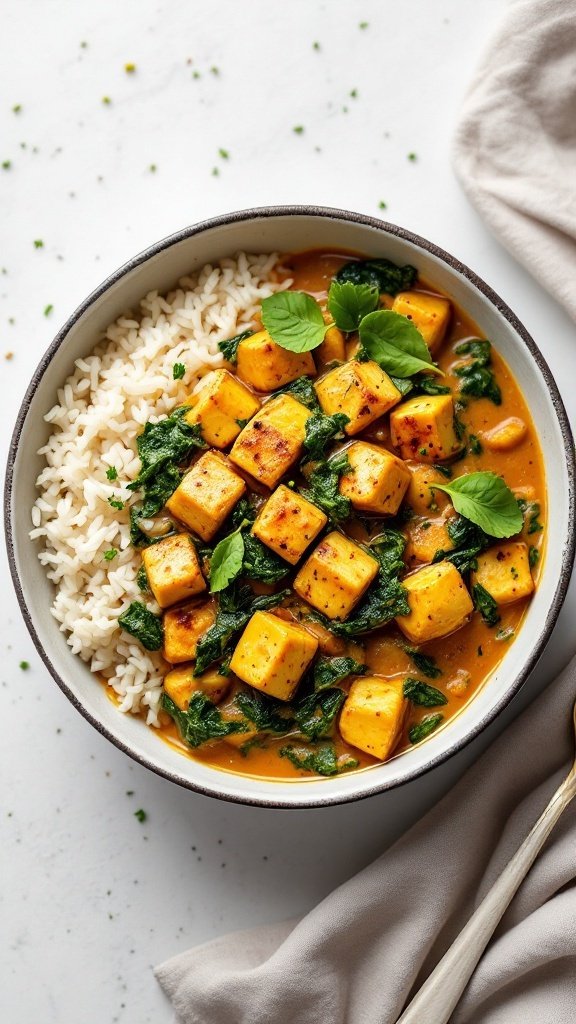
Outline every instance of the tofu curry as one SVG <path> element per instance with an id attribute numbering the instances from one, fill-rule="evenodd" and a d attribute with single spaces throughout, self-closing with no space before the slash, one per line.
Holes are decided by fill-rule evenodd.
<path id="1" fill-rule="evenodd" d="M 396 756 L 444 726 L 488 679 L 516 634 L 537 580 L 544 539 L 545 485 L 539 444 L 522 394 L 498 351 L 498 338 L 486 340 L 462 310 L 409 267 L 350 254 L 313 251 L 282 257 L 278 273 L 283 286 L 265 301 L 253 330 L 221 343 L 224 365 L 207 373 L 185 405 L 159 424 L 148 424 L 138 444 L 143 469 L 133 487 L 142 493 L 132 512 L 132 535 L 143 556 L 138 581 L 144 596 L 119 619 L 122 627 L 165 659 L 162 736 L 185 753 L 221 769 L 271 778 L 304 779 L 364 768 Z"/>

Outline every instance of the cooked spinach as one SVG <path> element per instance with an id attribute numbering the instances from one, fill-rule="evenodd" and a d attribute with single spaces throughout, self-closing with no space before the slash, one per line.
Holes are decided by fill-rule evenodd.
<path id="1" fill-rule="evenodd" d="M 462 515 L 448 520 L 446 528 L 448 534 L 454 545 L 453 549 L 446 550 L 442 549 L 435 552 L 433 563 L 444 560 L 451 561 L 462 574 L 476 567 L 476 556 L 487 548 L 494 540 L 481 529 Z"/>
<path id="2" fill-rule="evenodd" d="M 233 527 L 238 528 L 245 522 L 249 523 L 253 523 L 257 516 L 257 510 L 253 502 L 248 497 L 242 497 L 237 503 L 234 509 L 230 515 L 230 521 Z"/>
<path id="3" fill-rule="evenodd" d="M 481 442 L 479 438 L 474 434 L 470 434 L 469 439 L 469 450 L 471 454 L 476 455 L 480 455 L 483 451 L 483 447 Z"/>
<path id="4" fill-rule="evenodd" d="M 500 616 L 497 603 L 490 593 L 480 584 L 476 583 L 472 589 L 472 595 L 475 608 L 479 611 L 484 622 L 491 627 L 497 624 L 500 620 Z"/>
<path id="5" fill-rule="evenodd" d="M 350 675 L 363 675 L 367 670 L 368 666 L 358 662 L 350 656 L 337 656 L 335 657 L 320 657 L 314 665 L 313 674 L 313 683 L 315 691 L 322 691 L 332 687 Z"/>
<path id="6" fill-rule="evenodd" d="M 314 386 L 310 377 L 306 376 L 302 376 L 275 391 L 274 395 L 283 394 L 289 394 L 312 411 L 319 411 L 320 407 Z"/>
<path id="7" fill-rule="evenodd" d="M 186 711 L 182 711 L 165 692 L 162 696 L 162 707 L 173 719 L 177 725 L 182 738 L 190 747 L 195 748 L 210 740 L 222 739 L 230 734 L 247 731 L 245 723 L 238 721 L 226 721 L 218 709 L 204 693 L 197 691 L 192 696 Z"/>
<path id="8" fill-rule="evenodd" d="M 268 609 L 275 606 L 291 594 L 290 590 L 286 590 L 270 595 L 255 596 L 250 587 L 236 587 L 234 584 L 220 594 L 218 610 L 215 621 L 198 641 L 196 655 L 195 676 L 201 675 L 212 663 L 228 655 L 231 639 L 243 629 L 255 611 Z"/>
<path id="9" fill-rule="evenodd" d="M 333 732 L 336 717 L 346 697 L 346 692 L 336 687 L 315 692 L 303 698 L 295 705 L 294 716 L 296 727 L 311 742 L 330 737 Z"/>
<path id="10" fill-rule="evenodd" d="M 342 451 L 316 466 L 309 477 L 308 487 L 302 490 L 303 496 L 325 512 L 329 519 L 336 524 L 341 524 L 351 515 L 352 507 L 350 499 L 341 494 L 339 490 L 339 483 L 340 477 L 351 469 L 346 452 Z"/>
<path id="11" fill-rule="evenodd" d="M 419 672 L 423 673 L 427 678 L 434 679 L 442 675 L 442 671 L 433 657 L 425 654 L 410 646 L 404 646 L 404 650 L 411 658 Z"/>
<path id="12" fill-rule="evenodd" d="M 149 586 L 147 574 L 145 565 L 141 563 L 141 565 L 137 572 L 136 581 L 140 591 L 145 592 L 149 592 Z"/>
<path id="13" fill-rule="evenodd" d="M 254 332 L 249 329 L 242 332 L 230 339 L 224 340 L 218 343 L 218 347 L 222 353 L 225 360 L 233 364 L 237 363 L 237 354 L 240 343 L 244 340 L 252 336 Z"/>
<path id="14" fill-rule="evenodd" d="M 351 261 L 343 265 L 334 276 L 339 283 L 348 282 L 355 284 L 365 284 L 377 288 L 379 292 L 394 295 L 401 291 L 409 289 L 414 285 L 417 277 L 417 269 L 409 265 L 400 266 L 384 258 L 375 258 L 361 261 Z"/>
<path id="15" fill-rule="evenodd" d="M 524 522 L 527 534 L 530 535 L 542 531 L 543 527 L 539 520 L 541 510 L 538 502 L 532 501 L 527 501 L 524 499 L 518 499 L 518 505 L 524 517 Z"/>
<path id="16" fill-rule="evenodd" d="M 167 418 L 156 423 L 148 422 L 137 440 L 137 447 L 141 462 L 141 468 L 138 478 L 127 486 L 132 491 L 143 490 L 143 503 L 138 514 L 140 518 L 149 518 L 159 512 L 180 482 L 181 476 L 179 468 L 189 457 L 195 449 L 205 447 L 199 424 L 188 425 L 183 418 L 189 410 L 185 406 L 177 409 Z"/>
<path id="17" fill-rule="evenodd" d="M 341 413 L 336 413 L 332 415 L 326 415 L 321 412 L 314 412 L 307 421 L 305 427 L 304 452 L 303 460 L 320 461 L 324 459 L 327 446 L 337 437 L 342 437 L 345 426 L 349 423 L 349 417 Z"/>
<path id="18" fill-rule="evenodd" d="M 501 391 L 491 368 L 491 344 L 488 340 L 472 339 L 456 346 L 455 353 L 460 356 L 470 356 L 470 362 L 457 367 L 454 372 L 461 380 L 460 390 L 463 394 L 478 398 L 486 397 L 496 405 L 500 405 L 502 401 Z"/>
<path id="19" fill-rule="evenodd" d="M 410 728 L 408 735 L 411 744 L 415 744 L 420 742 L 433 732 L 440 724 L 444 718 L 443 713 L 435 713 L 424 717 L 420 722 Z"/>
<path id="20" fill-rule="evenodd" d="M 291 746 L 282 747 L 279 752 L 280 756 L 289 759 L 296 768 L 325 776 L 333 776 L 345 771 L 355 769 L 359 764 L 358 760 L 349 756 L 338 757 L 335 747 L 331 743 L 318 747 L 315 752 L 311 752 Z"/>
<path id="21" fill-rule="evenodd" d="M 122 629 L 135 637 L 146 650 L 153 651 L 160 650 L 163 644 L 163 627 L 161 618 L 153 613 L 141 602 L 136 601 L 131 603 L 127 610 L 119 617 L 118 622 Z"/>
<path id="22" fill-rule="evenodd" d="M 258 731 L 279 734 L 284 734 L 290 730 L 293 724 L 293 718 L 287 712 L 290 705 L 274 699 L 252 688 L 250 690 L 239 692 L 235 698 L 235 703 L 239 709 Z"/>
<path id="23" fill-rule="evenodd" d="M 241 574 L 251 580 L 263 582 L 269 584 L 274 584 L 285 578 L 292 569 L 281 557 L 264 545 L 264 544 L 249 531 L 243 534 L 244 540 L 244 554 L 242 563 Z"/>
<path id="24" fill-rule="evenodd" d="M 540 555 L 539 549 L 532 544 L 529 549 L 529 564 L 531 568 L 535 567 L 539 561 Z"/>
<path id="25" fill-rule="evenodd" d="M 405 698 L 411 701 L 414 705 L 428 707 L 432 707 L 444 705 L 448 703 L 446 696 L 438 689 L 413 677 L 407 677 L 404 682 L 403 689 L 403 693 Z"/>

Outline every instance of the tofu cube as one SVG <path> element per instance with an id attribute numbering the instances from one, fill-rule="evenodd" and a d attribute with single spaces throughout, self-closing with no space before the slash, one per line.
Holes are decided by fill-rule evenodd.
<path id="1" fill-rule="evenodd" d="M 242 341 L 238 347 L 237 360 L 237 371 L 240 377 L 259 392 L 271 392 L 304 375 L 316 376 L 316 368 L 311 352 L 295 353 L 281 347 L 274 342 L 267 331 L 263 330 Z"/>
<path id="2" fill-rule="evenodd" d="M 196 649 L 198 641 L 215 622 L 215 610 L 211 601 L 202 604 L 183 606 L 167 611 L 163 616 L 164 636 L 164 655 L 167 661 L 173 664 L 177 664 L 193 660 L 196 654 Z"/>
<path id="3" fill-rule="evenodd" d="M 255 688 L 277 699 L 288 701 L 292 698 L 304 673 L 317 651 L 318 640 L 300 626 L 290 623 L 267 612 L 258 611 L 250 619 L 235 649 L 230 666 L 232 671 L 241 679 Z"/>
<path id="4" fill-rule="evenodd" d="M 407 593 L 410 614 L 396 617 L 397 624 L 409 640 L 416 644 L 446 636 L 460 628 L 467 623 L 474 609 L 473 603 L 460 574 L 453 564 L 445 561 L 434 565 L 427 566 L 414 572 L 402 581 Z"/>
<path id="5" fill-rule="evenodd" d="M 296 593 L 315 608 L 331 619 L 345 619 L 359 601 L 378 573 L 378 564 L 376 560 L 346 536 L 334 531 L 326 536 L 314 550 L 296 576 L 293 586 Z"/>
<path id="6" fill-rule="evenodd" d="M 403 679 L 387 679 L 376 676 L 364 676 L 353 683 L 343 707 L 339 722 L 339 729 L 343 739 L 348 743 L 380 760 L 386 760 L 392 753 L 400 736 L 408 704 L 403 695 Z"/>
<path id="7" fill-rule="evenodd" d="M 354 508 L 360 511 L 384 515 L 395 515 L 402 502 L 410 481 L 410 474 L 403 461 L 381 447 L 361 441 L 352 443 L 346 450 L 352 472 L 344 474 L 340 480 L 339 488 L 341 493 L 350 499 Z"/>
<path id="8" fill-rule="evenodd" d="M 164 690 L 167 694 L 181 710 L 186 711 L 193 693 L 201 692 L 216 704 L 224 698 L 231 684 L 230 677 L 220 675 L 216 669 L 210 669 L 197 678 L 193 676 L 194 664 L 187 664 L 168 673 L 163 679 Z"/>
<path id="9" fill-rule="evenodd" d="M 213 537 L 244 493 L 246 489 L 246 483 L 233 469 L 226 458 L 216 451 L 210 450 L 204 454 L 196 461 L 167 502 L 167 509 L 203 540 L 208 541 Z"/>
<path id="10" fill-rule="evenodd" d="M 414 523 L 410 523 L 406 531 L 408 540 L 405 556 L 407 562 L 410 566 L 413 562 L 426 563 L 432 562 L 437 551 L 441 550 L 448 551 L 453 549 L 454 545 L 448 533 L 445 519 L 431 519 L 419 520 Z"/>
<path id="11" fill-rule="evenodd" d="M 509 451 L 518 446 L 524 439 L 527 433 L 527 424 L 520 418 L 515 416 L 511 416 L 502 421 L 491 429 L 482 433 L 482 443 L 492 451 L 501 452 Z"/>
<path id="12" fill-rule="evenodd" d="M 528 596 L 534 591 L 534 585 L 530 569 L 528 547 L 524 542 L 512 541 L 495 545 L 477 557 L 477 569 L 471 575 L 472 585 L 479 584 L 485 588 L 499 605 L 506 605 Z"/>
<path id="13" fill-rule="evenodd" d="M 292 565 L 296 564 L 303 555 L 305 550 L 327 523 L 327 516 L 313 504 L 286 486 L 282 485 L 275 490 L 262 509 L 254 523 L 252 533 L 267 546 Z"/>
<path id="14" fill-rule="evenodd" d="M 314 386 L 322 409 L 328 415 L 343 413 L 347 415 L 350 421 L 345 428 L 346 433 L 351 436 L 355 435 L 381 416 L 400 401 L 401 395 L 386 373 L 373 361 L 360 362 L 356 360 L 351 360 L 327 372 Z"/>
<path id="15" fill-rule="evenodd" d="M 225 448 L 232 444 L 242 429 L 242 421 L 250 419 L 260 408 L 260 400 L 240 381 L 226 369 L 217 369 L 207 374 L 202 380 L 200 389 L 187 399 L 192 410 L 184 416 L 184 421 L 190 425 L 200 424 L 203 438 L 208 445 L 220 448 Z"/>
<path id="16" fill-rule="evenodd" d="M 443 297 L 414 291 L 409 291 L 396 294 L 391 310 L 410 319 L 421 334 L 432 354 L 438 349 L 444 338 L 449 323 L 451 312 L 451 305 L 449 300 Z"/>
<path id="17" fill-rule="evenodd" d="M 242 469 L 268 488 L 273 488 L 298 460 L 302 454 L 306 423 L 311 414 L 309 410 L 290 395 L 280 395 L 265 403 L 262 409 L 241 432 L 230 453 L 230 459 Z"/>
<path id="18" fill-rule="evenodd" d="M 318 348 L 314 350 L 315 360 L 319 370 L 324 369 L 331 364 L 335 362 L 343 362 L 347 359 L 346 350 L 346 343 L 344 334 L 336 327 L 332 327 L 327 331 L 322 343 Z"/>
<path id="19" fill-rule="evenodd" d="M 159 606 L 163 608 L 192 597 L 206 589 L 206 583 L 201 571 L 195 547 L 190 536 L 180 533 L 153 544 L 143 550 L 142 557 L 150 588 Z"/>
<path id="20" fill-rule="evenodd" d="M 410 482 L 405 496 L 407 505 L 417 514 L 427 514 L 433 505 L 440 510 L 444 509 L 449 503 L 448 497 L 441 491 L 431 491 L 430 485 L 445 483 L 445 478 L 435 467 L 424 464 L 406 463 L 410 474 Z"/>
<path id="21" fill-rule="evenodd" d="M 391 442 L 404 459 L 413 459 L 417 461 L 432 463 L 451 459 L 462 450 L 462 445 L 457 436 L 454 427 L 454 407 L 451 395 L 421 396 L 407 401 L 390 414 Z"/>

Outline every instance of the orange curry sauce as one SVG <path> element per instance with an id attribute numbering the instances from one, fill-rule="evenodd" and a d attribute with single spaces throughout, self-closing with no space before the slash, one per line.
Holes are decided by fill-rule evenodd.
<path id="1" fill-rule="evenodd" d="M 517 495 L 538 501 L 545 522 L 546 496 L 543 463 L 537 437 L 525 400 L 509 370 L 498 352 L 498 338 L 494 338 L 492 354 L 493 368 L 502 393 L 502 404 L 497 406 L 487 399 L 469 399 L 467 407 L 460 417 L 470 433 L 479 436 L 511 415 L 520 417 L 528 427 L 525 438 L 511 451 L 483 451 L 479 456 L 468 455 L 454 465 L 454 477 L 481 470 L 490 470 L 503 476 L 507 484 Z M 450 719 L 460 711 L 482 685 L 490 685 L 488 677 L 502 658 L 522 620 L 529 599 L 499 608 L 501 620 L 497 628 L 489 628 L 475 611 L 470 623 L 447 637 L 422 644 L 419 650 L 434 657 L 443 675 L 431 682 L 445 693 L 448 703 L 441 708 L 444 718 L 442 728 L 449 727 Z M 161 737 L 185 755 L 217 768 L 246 775 L 297 780 L 310 780 L 318 777 L 297 769 L 288 759 L 279 757 L 278 749 L 290 741 L 290 737 L 268 738 L 263 746 L 253 746 L 246 755 L 228 742 L 221 741 L 193 751 L 184 744 L 172 719 L 162 712 Z M 369 672 L 389 677 L 409 675 L 424 679 L 401 646 L 406 640 L 393 623 L 364 638 L 365 647 L 341 641 L 339 653 L 348 653 L 369 665 Z M 286 274 L 293 279 L 292 288 L 308 292 L 324 303 L 332 277 L 343 264 L 358 254 L 308 251 L 294 255 L 286 255 L 281 262 Z M 436 360 L 446 375 L 444 381 L 457 393 L 459 381 L 450 371 L 455 359 L 454 346 L 464 338 L 484 337 L 467 315 L 452 303 L 453 310 L 451 324 Z M 408 730 L 431 710 L 411 705 L 394 757 L 409 747 Z M 345 743 L 336 729 L 335 744 L 338 754 L 348 753 L 358 760 L 360 769 L 379 763 L 372 757 Z M 377 423 L 358 436 L 385 445 L 389 443 L 388 428 Z M 405 528 L 406 536 L 423 521 L 439 515 L 439 511 L 411 520 Z M 419 279 L 414 289 L 435 294 L 443 294 Z M 530 535 L 529 542 L 543 550 L 544 533 Z M 541 556 L 534 571 L 537 579 Z"/>

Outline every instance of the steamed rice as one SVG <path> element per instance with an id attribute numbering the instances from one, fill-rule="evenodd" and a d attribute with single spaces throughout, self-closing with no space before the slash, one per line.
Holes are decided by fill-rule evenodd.
<path id="1" fill-rule="evenodd" d="M 137 477 L 140 465 L 135 442 L 147 421 L 161 418 L 183 403 L 205 372 L 222 363 L 218 342 L 250 327 L 264 297 L 290 284 L 276 275 L 277 255 L 250 255 L 241 253 L 180 281 L 177 289 L 164 296 L 152 291 L 143 299 L 138 310 L 120 318 L 109 327 L 91 355 L 76 361 L 75 370 L 58 392 L 58 402 L 44 418 L 55 429 L 40 453 L 47 462 L 36 483 L 41 493 L 32 509 L 32 538 L 43 541 L 39 557 L 56 589 L 52 610 L 73 652 L 108 682 L 117 695 L 120 711 L 145 712 L 148 724 L 157 725 L 165 664 L 160 654 L 149 653 L 118 627 L 118 618 L 141 594 L 135 579 L 142 560 L 130 541 L 128 503 L 135 497 L 125 486 Z M 186 371 L 183 380 L 173 380 L 174 363 L 185 363 Z M 109 498 L 127 503 L 121 512 L 109 505 Z M 109 481 L 105 472 L 115 466 L 118 479 Z M 104 552 L 114 548 L 118 554 L 106 562 Z"/>

